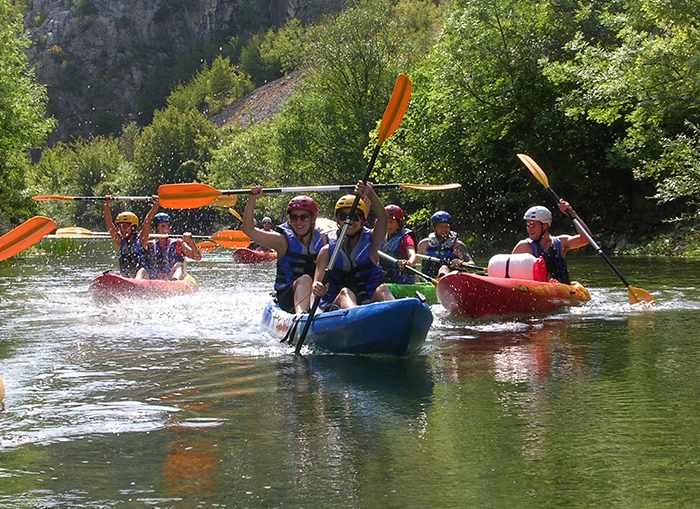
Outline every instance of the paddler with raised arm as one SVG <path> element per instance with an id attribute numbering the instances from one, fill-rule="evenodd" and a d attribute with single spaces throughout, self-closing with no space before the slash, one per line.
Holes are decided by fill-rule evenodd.
<path id="1" fill-rule="evenodd" d="M 318 213 L 318 206 L 312 198 L 302 195 L 292 198 L 287 207 L 288 221 L 273 230 L 267 231 L 255 227 L 254 212 L 256 202 L 263 194 L 262 186 L 253 186 L 243 216 L 242 230 L 253 242 L 277 251 L 277 272 L 274 286 L 277 302 L 283 310 L 292 313 L 306 313 L 310 307 L 313 279 L 318 253 L 328 240 L 315 224 Z"/>
<path id="2" fill-rule="evenodd" d="M 394 296 L 383 283 L 383 271 L 380 265 L 378 251 L 387 234 L 388 214 L 374 190 L 371 181 L 366 184 L 361 181 L 356 185 L 355 195 L 345 195 L 338 200 L 335 206 L 336 221 L 341 228 L 347 218 L 357 195 L 364 198 L 360 200 L 354 216 L 350 218 L 351 224 L 346 233 L 342 246 L 338 246 L 337 241 L 338 231 L 329 233 L 329 241 L 319 254 L 313 286 L 314 296 L 322 298 L 319 307 L 325 311 L 350 308 L 373 302 L 394 300 Z M 373 230 L 365 226 L 369 212 L 365 199 L 368 199 L 376 212 L 376 219 Z M 341 249 L 331 270 L 330 277 L 326 285 L 323 284 L 325 272 L 335 249 Z"/>
<path id="3" fill-rule="evenodd" d="M 202 255 L 193 237 L 191 232 L 184 232 L 181 238 L 168 238 L 172 230 L 172 220 L 169 214 L 160 211 L 153 218 L 151 223 L 159 237 L 151 239 L 148 244 L 146 260 L 149 277 L 154 279 L 175 280 L 181 280 L 185 278 L 187 272 L 186 257 L 198 261 L 202 259 Z M 146 231 L 146 224 L 143 229 Z"/>
<path id="4" fill-rule="evenodd" d="M 529 237 L 518 242 L 511 254 L 527 253 L 532 254 L 536 257 L 544 257 L 547 269 L 547 280 L 555 280 L 564 284 L 571 284 L 565 257 L 569 250 L 580 248 L 588 244 L 588 240 L 580 229 L 577 235 L 564 235 L 554 236 L 550 234 L 550 228 L 552 224 L 552 213 L 545 206 L 534 206 L 527 210 L 523 218 L 526 222 L 526 226 Z M 558 205 L 561 212 L 568 215 L 567 211 L 571 212 L 580 225 L 591 235 L 589 229 L 567 201 L 561 200 Z"/>
<path id="5" fill-rule="evenodd" d="M 113 200 L 112 195 L 106 195 L 104 203 L 104 210 L 106 226 L 120 253 L 120 274 L 126 278 L 144 279 L 148 278 L 146 254 L 150 229 L 150 224 L 158 209 L 157 195 L 153 197 L 153 205 L 144 219 L 144 228 L 139 231 L 139 218 L 132 212 L 127 211 L 119 213 L 113 222 L 109 205 Z"/>

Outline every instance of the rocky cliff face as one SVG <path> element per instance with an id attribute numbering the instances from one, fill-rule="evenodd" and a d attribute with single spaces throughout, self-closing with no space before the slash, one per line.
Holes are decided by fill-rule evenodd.
<path id="1" fill-rule="evenodd" d="M 313 16 L 324 12 L 329 4 L 339 5 L 337 1 L 325 2 L 319 0 L 34 0 L 31 10 L 25 17 L 25 24 L 35 44 L 29 51 L 30 62 L 36 69 L 38 80 L 49 88 L 49 112 L 59 120 L 59 128 L 51 135 L 50 143 L 75 137 L 118 132 L 120 125 L 143 118 L 139 107 L 151 99 L 163 100 L 167 90 L 159 90 L 153 83 L 167 82 L 167 73 L 179 60 L 188 55 L 198 55 L 202 45 L 222 44 L 234 35 L 244 35 L 243 30 L 255 31 L 275 25 L 282 26 L 290 17 Z"/>

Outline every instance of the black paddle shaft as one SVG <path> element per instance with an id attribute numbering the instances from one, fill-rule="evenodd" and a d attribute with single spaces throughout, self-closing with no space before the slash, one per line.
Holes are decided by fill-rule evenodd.
<path id="1" fill-rule="evenodd" d="M 343 241 L 350 226 L 351 221 L 351 217 L 355 214 L 360 202 L 360 196 L 356 195 L 349 213 L 346 218 L 342 229 L 338 237 L 336 244 L 336 248 L 332 254 L 324 273 L 322 284 L 326 285 L 341 250 Z M 303 329 L 295 348 L 295 354 L 299 354 L 304 342 L 321 299 L 317 297 L 313 303 Z M 366 184 L 374 167 L 380 148 L 380 144 L 376 145 L 362 181 Z"/>

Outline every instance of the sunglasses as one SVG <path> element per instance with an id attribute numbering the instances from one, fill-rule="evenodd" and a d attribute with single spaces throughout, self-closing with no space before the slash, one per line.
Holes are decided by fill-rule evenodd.
<path id="1" fill-rule="evenodd" d="M 336 214 L 337 219 L 341 222 L 345 222 L 348 217 L 348 213 L 344 212 L 340 212 Z M 353 222 L 357 222 L 361 221 L 362 217 L 357 214 L 353 214 L 353 215 L 350 220 Z"/>
<path id="2" fill-rule="evenodd" d="M 293 222 L 302 221 L 300 222 L 305 222 L 309 221 L 311 216 L 306 214 L 289 214 L 290 221 Z"/>

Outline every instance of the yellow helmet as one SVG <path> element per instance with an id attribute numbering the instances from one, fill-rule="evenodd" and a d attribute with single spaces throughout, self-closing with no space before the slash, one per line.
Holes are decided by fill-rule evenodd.
<path id="1" fill-rule="evenodd" d="M 336 203 L 335 208 L 335 214 L 339 209 L 346 208 L 351 208 L 357 196 L 352 194 L 342 196 Z M 364 219 L 366 220 L 368 216 L 368 208 L 364 200 L 360 199 L 357 209 L 362 211 L 364 215 Z"/>
<path id="2" fill-rule="evenodd" d="M 129 223 L 133 225 L 137 228 L 139 227 L 139 219 L 134 213 L 130 212 L 121 212 L 116 216 L 115 223 Z"/>

